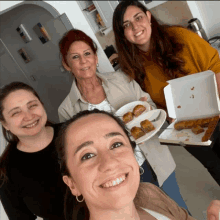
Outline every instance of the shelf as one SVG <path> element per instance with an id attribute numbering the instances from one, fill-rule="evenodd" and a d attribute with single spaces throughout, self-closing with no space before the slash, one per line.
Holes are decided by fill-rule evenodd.
<path id="1" fill-rule="evenodd" d="M 148 3 L 149 2 L 141 1 L 146 3 L 145 4 L 148 10 L 149 9 L 150 9 L 162 4 L 168 1 L 154 1 L 156 0 L 153 1 Z"/>
<path id="2" fill-rule="evenodd" d="M 87 11 L 90 13 L 92 13 L 98 10 L 96 8 L 91 11 Z"/>

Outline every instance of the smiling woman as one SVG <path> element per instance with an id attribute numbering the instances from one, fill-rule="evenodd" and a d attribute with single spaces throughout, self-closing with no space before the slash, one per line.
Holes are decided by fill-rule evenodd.
<path id="1" fill-rule="evenodd" d="M 0 121 L 2 126 L 4 137 L 8 142 L 6 147 L 0 158 L 0 198 L 4 208 L 10 220 L 34 220 L 38 216 L 48 220 L 59 220 L 64 219 L 63 210 L 63 205 L 65 186 L 60 175 L 56 152 L 54 146 L 54 138 L 58 132 L 60 125 L 55 125 L 47 121 L 47 116 L 42 102 L 37 94 L 32 87 L 21 82 L 13 82 L 0 89 Z"/>
<path id="2" fill-rule="evenodd" d="M 140 175 L 139 166 L 134 156 L 135 143 L 130 140 L 130 136 L 125 126 L 120 119 L 107 112 L 95 109 L 91 111 L 86 110 L 79 113 L 64 123 L 56 140 L 56 147 L 58 152 L 63 180 L 69 187 L 70 194 L 66 197 L 65 212 L 67 220 L 84 219 L 88 220 L 101 219 L 119 219 L 134 220 L 146 219 L 153 220 L 155 216 L 165 219 L 193 219 L 185 209 L 181 208 L 155 185 L 148 183 L 142 183 L 140 186 Z M 75 196 L 78 203 L 73 204 L 69 202 L 73 196 Z"/>

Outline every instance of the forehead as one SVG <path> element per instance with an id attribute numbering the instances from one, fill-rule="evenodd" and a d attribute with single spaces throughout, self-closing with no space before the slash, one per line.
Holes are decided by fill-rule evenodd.
<path id="1" fill-rule="evenodd" d="M 27 102 L 32 100 L 36 100 L 38 98 L 31 92 L 26 90 L 20 89 L 22 90 L 18 90 L 10 93 L 5 99 L 3 103 L 4 108 L 9 108 L 15 106 L 20 103 Z"/>
<path id="2" fill-rule="evenodd" d="M 90 49 L 92 48 L 88 45 L 90 44 L 88 44 L 83 41 L 77 41 L 73 42 L 70 46 L 69 51 L 74 52 L 72 51 L 85 50 Z"/>
<path id="3" fill-rule="evenodd" d="M 137 14 L 138 13 L 143 12 L 139 7 L 135 6 L 128 6 L 128 7 L 125 12 L 124 17 L 123 21 L 124 19 L 124 21 L 129 19 L 130 18 L 131 18 Z"/>
<path id="4" fill-rule="evenodd" d="M 90 140 L 103 137 L 106 134 L 112 132 L 119 132 L 126 136 L 126 135 L 123 130 L 114 119 L 107 115 L 101 114 L 91 114 L 93 115 L 86 116 L 77 120 L 77 121 L 72 123 L 69 127 L 66 134 L 66 144 L 74 142 L 75 144 L 83 141 Z"/>

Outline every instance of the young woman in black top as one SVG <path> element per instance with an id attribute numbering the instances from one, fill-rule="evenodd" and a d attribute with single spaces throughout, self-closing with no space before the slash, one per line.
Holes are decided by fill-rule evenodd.
<path id="1" fill-rule="evenodd" d="M 64 196 L 66 188 L 60 174 L 56 151 L 54 145 L 54 140 L 59 130 L 60 124 L 52 124 L 48 122 L 46 113 L 43 105 L 38 95 L 32 87 L 20 82 L 13 82 L 0 89 L 0 123 L 1 121 L 4 136 L 8 143 L 3 153 L 0 158 L 0 198 L 4 208 L 10 220 L 34 220 L 38 216 L 46 220 L 64 220 L 63 207 Z"/>

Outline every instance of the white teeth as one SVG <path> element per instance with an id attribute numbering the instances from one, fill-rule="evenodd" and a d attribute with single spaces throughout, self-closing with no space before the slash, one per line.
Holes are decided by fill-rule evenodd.
<path id="1" fill-rule="evenodd" d="M 142 33 L 142 31 L 140 32 L 135 35 L 136 37 L 141 35 Z"/>
<path id="2" fill-rule="evenodd" d="M 25 126 L 25 127 L 29 128 L 34 127 L 37 123 L 38 121 L 34 122 L 33 124 Z"/>
<path id="3" fill-rule="evenodd" d="M 88 70 L 89 68 L 88 67 L 86 68 L 81 69 L 84 71 L 84 70 Z"/>
<path id="4" fill-rule="evenodd" d="M 103 188 L 107 188 L 121 184 L 126 178 L 124 174 L 122 177 L 121 175 L 121 177 L 116 179 L 112 181 L 110 181 L 102 185 Z"/>

